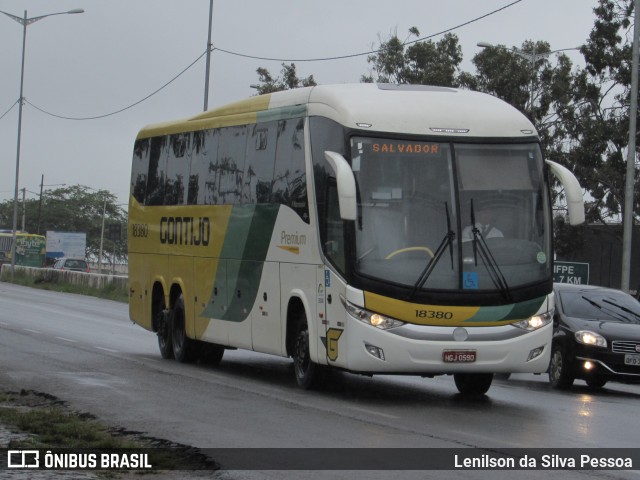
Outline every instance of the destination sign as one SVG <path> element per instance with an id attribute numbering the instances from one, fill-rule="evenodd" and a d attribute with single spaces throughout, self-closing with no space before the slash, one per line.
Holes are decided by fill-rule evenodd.
<path id="1" fill-rule="evenodd" d="M 372 153 L 389 154 L 408 154 L 431 155 L 436 155 L 440 154 L 440 144 L 433 143 L 413 142 L 392 142 L 389 141 L 385 142 L 376 142 L 372 143 Z"/>

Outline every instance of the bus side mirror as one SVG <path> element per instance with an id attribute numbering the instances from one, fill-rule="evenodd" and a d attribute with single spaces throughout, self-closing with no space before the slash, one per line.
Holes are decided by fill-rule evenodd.
<path id="1" fill-rule="evenodd" d="M 584 223 L 585 219 L 583 194 L 582 189 L 577 179 L 570 170 L 559 164 L 549 160 L 545 160 L 552 172 L 558 179 L 564 188 L 567 201 L 569 220 L 570 225 L 578 225 Z"/>
<path id="2" fill-rule="evenodd" d="M 351 220 L 355 221 L 357 217 L 356 188 L 355 179 L 351 167 L 343 156 L 335 152 L 329 151 L 324 151 L 325 157 L 334 171 L 336 176 L 340 215 L 343 220 Z"/>

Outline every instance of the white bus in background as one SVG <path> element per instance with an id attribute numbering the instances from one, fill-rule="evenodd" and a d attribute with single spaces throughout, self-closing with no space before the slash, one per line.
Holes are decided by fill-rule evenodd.
<path id="1" fill-rule="evenodd" d="M 486 393 L 495 373 L 545 371 L 549 362 L 553 315 L 552 220 L 549 171 L 555 173 L 565 187 L 572 225 L 584 220 L 581 188 L 568 170 L 543 158 L 537 133 L 527 118 L 506 103 L 485 94 L 439 87 L 358 84 L 311 87 L 258 96 L 183 120 L 148 126 L 138 134 L 134 148 L 128 234 L 131 320 L 158 334 L 161 356 L 182 361 L 203 360 L 219 363 L 226 348 L 243 348 L 293 358 L 297 383 L 306 389 L 318 383 L 324 368 L 363 374 L 453 375 L 458 390 L 465 394 Z"/>

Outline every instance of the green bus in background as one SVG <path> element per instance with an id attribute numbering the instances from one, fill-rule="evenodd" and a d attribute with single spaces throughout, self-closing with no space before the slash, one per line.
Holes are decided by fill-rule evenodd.
<path id="1" fill-rule="evenodd" d="M 45 263 L 46 244 L 46 240 L 45 236 L 34 234 L 30 234 L 23 232 L 16 233 L 16 265 L 32 267 L 43 267 Z M 7 263 L 11 263 L 13 235 L 12 231 L 4 231 L 0 233 L 0 265 Z"/>

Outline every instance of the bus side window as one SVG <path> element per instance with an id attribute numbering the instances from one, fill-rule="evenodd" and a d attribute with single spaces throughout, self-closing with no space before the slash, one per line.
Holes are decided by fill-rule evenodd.
<path id="1" fill-rule="evenodd" d="M 277 122 L 273 121 L 253 125 L 248 128 L 250 137 L 247 142 L 246 154 L 242 190 L 242 202 L 250 204 L 262 204 L 269 203 L 272 190 L 276 148 Z"/>
<path id="2" fill-rule="evenodd" d="M 137 140 L 135 144 L 134 149 L 131 182 L 131 193 L 138 203 L 143 204 L 147 185 L 147 178 L 149 166 L 150 140 L 147 137 L 146 139 Z"/>
<path id="3" fill-rule="evenodd" d="M 166 168 L 168 139 L 165 135 L 161 137 L 155 137 L 151 139 L 149 161 L 149 169 L 145 199 L 145 205 L 162 205 L 164 201 L 164 193 L 166 174 Z"/>
<path id="4" fill-rule="evenodd" d="M 219 196 L 217 204 L 242 204 L 242 189 L 246 150 L 247 126 L 222 127 L 217 159 L 217 170 L 219 181 Z"/>
<path id="5" fill-rule="evenodd" d="M 183 133 L 170 136 L 167 158 L 165 191 L 163 205 L 185 205 L 187 189 L 186 180 L 189 175 L 189 148 L 191 137 L 191 133 Z"/>
<path id="6" fill-rule="evenodd" d="M 295 119 L 279 120 L 278 125 L 278 138 L 273 185 L 272 202 L 286 205 L 293 209 L 305 222 L 309 223 L 305 162 L 304 157 L 304 119 L 293 118 Z"/>

